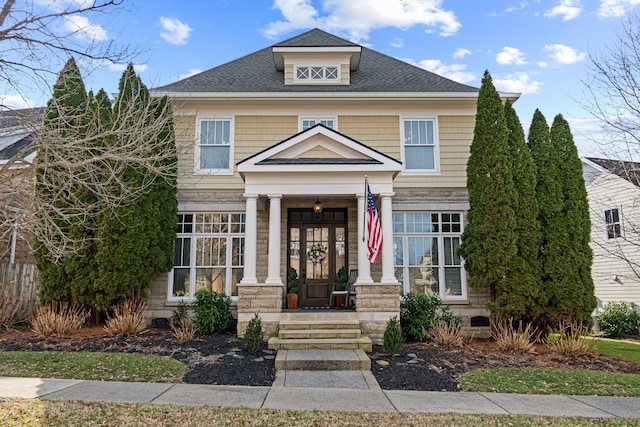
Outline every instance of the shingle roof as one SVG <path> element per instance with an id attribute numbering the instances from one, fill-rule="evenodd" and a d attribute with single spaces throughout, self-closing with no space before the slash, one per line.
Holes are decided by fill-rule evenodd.
<path id="1" fill-rule="evenodd" d="M 586 159 L 596 164 L 612 173 L 617 175 L 635 185 L 640 187 L 640 163 L 627 161 L 586 157 Z"/>
<path id="2" fill-rule="evenodd" d="M 20 153 L 23 157 L 35 151 L 35 147 L 29 150 L 25 150 L 34 144 L 35 140 L 35 135 L 41 124 L 43 119 L 44 107 L 36 107 L 38 108 L 12 110 L 8 111 L 0 111 L 0 160 L 5 160 L 12 159 Z"/>
<path id="3" fill-rule="evenodd" d="M 350 85 L 285 85 L 283 73 L 275 69 L 272 47 L 290 47 L 359 46 L 354 43 L 318 29 L 314 29 L 307 32 L 227 63 L 171 84 L 153 89 L 154 92 L 211 93 L 291 93 L 299 92 L 332 93 L 478 93 L 478 88 L 458 83 L 433 73 L 362 46 L 359 70 L 351 72 Z"/>

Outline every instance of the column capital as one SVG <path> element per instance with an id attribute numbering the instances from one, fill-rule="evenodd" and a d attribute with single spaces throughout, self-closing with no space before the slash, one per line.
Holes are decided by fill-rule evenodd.
<path id="1" fill-rule="evenodd" d="M 380 197 L 383 198 L 389 198 L 394 196 L 395 194 L 395 192 L 383 192 L 385 193 L 380 193 Z"/>
<path id="2" fill-rule="evenodd" d="M 257 199 L 259 198 L 259 194 L 247 193 L 243 193 L 243 197 L 244 197 L 248 199 Z"/>
<path id="3" fill-rule="evenodd" d="M 267 194 L 267 197 L 270 199 L 276 198 L 277 199 L 282 199 L 283 195 L 281 194 Z"/>

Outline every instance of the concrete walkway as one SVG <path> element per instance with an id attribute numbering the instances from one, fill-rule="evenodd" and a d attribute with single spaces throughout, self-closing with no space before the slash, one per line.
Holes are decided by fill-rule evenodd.
<path id="1" fill-rule="evenodd" d="M 296 409 L 367 412 L 413 412 L 436 413 L 492 414 L 520 414 L 544 416 L 570 416 L 608 418 L 613 417 L 640 418 L 640 398 L 584 396 L 526 395 L 494 393 L 440 392 L 381 390 L 371 373 L 367 371 L 357 371 L 347 374 L 343 371 L 279 371 L 273 387 L 226 386 L 154 383 L 110 382 L 73 380 L 0 377 L 0 398 L 39 398 L 47 400 L 72 400 L 85 401 L 217 406 L 280 409 Z"/>

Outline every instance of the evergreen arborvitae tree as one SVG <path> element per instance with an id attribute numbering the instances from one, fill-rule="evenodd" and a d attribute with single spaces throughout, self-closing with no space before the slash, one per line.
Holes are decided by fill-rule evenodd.
<path id="1" fill-rule="evenodd" d="M 559 166 L 562 170 L 563 209 L 551 227 L 557 240 L 553 245 L 559 257 L 549 261 L 553 293 L 552 294 L 560 319 L 568 321 L 577 321 L 590 326 L 592 322 L 591 313 L 596 307 L 593 282 L 591 273 L 592 251 L 589 243 L 591 229 L 587 196 L 581 164 L 569 125 L 562 115 L 558 114 L 554 119 L 550 133 L 551 142 L 558 155 Z"/>
<path id="2" fill-rule="evenodd" d="M 515 197 L 512 174 L 512 162 L 507 143 L 508 133 L 503 104 L 493 84 L 489 72 L 485 71 L 478 98 L 474 136 L 467 165 L 467 183 L 470 207 L 459 253 L 465 258 L 465 268 L 470 273 L 469 285 L 474 288 L 491 288 L 493 301 L 498 299 L 512 288 L 510 275 L 514 256 L 517 252 L 513 204 Z"/>
<path id="3" fill-rule="evenodd" d="M 562 256 L 562 249 L 557 246 L 557 217 L 561 214 L 563 202 L 562 191 L 562 177 L 560 173 L 558 154 L 551 143 L 550 132 L 546 119 L 537 108 L 533 116 L 528 135 L 528 145 L 535 163 L 537 181 L 536 190 L 536 195 L 539 211 L 538 215 L 541 234 L 539 259 L 541 267 L 542 290 L 541 297 L 547 303 L 537 320 L 538 332 L 542 338 L 546 336 L 549 327 L 557 312 L 555 299 L 553 295 L 554 289 L 558 285 L 555 279 L 555 259 Z"/>
<path id="4" fill-rule="evenodd" d="M 98 266 L 96 259 L 97 245 L 96 237 L 97 223 L 96 216 L 99 204 L 103 201 L 89 188 L 82 188 L 82 203 L 86 206 L 93 206 L 93 210 L 87 213 L 80 222 L 73 227 L 72 239 L 84 242 L 80 251 L 70 254 L 65 261 L 65 270 L 69 279 L 69 286 L 75 300 L 90 307 L 95 307 L 95 298 L 100 295 L 97 278 Z M 103 147 L 108 143 L 108 130 L 111 124 L 111 103 L 105 91 L 101 89 L 94 97 L 90 91 L 87 118 L 86 138 L 88 147 L 87 153 L 91 156 L 99 156 Z M 88 174 L 78 176 L 82 182 L 89 182 L 96 177 Z"/>
<path id="5" fill-rule="evenodd" d="M 96 256 L 98 264 L 98 279 L 101 295 L 101 309 L 106 309 L 119 298 L 139 298 L 144 296 L 156 275 L 171 268 L 175 238 L 175 225 L 177 209 L 175 174 L 169 179 L 154 177 L 134 165 L 129 165 L 120 172 L 118 178 L 140 189 L 140 193 L 134 203 L 118 207 L 119 212 L 116 216 L 105 215 L 100 218 L 99 246 Z M 113 108 L 113 126 L 119 128 L 126 127 L 129 122 L 148 121 L 149 125 L 160 115 L 167 115 L 169 106 L 166 101 L 150 101 L 148 90 L 129 64 L 120 81 L 119 92 Z M 160 145 L 172 144 L 175 153 L 175 143 L 172 125 L 168 124 L 159 134 L 155 142 L 155 149 L 161 150 Z M 122 138 L 130 137 L 126 133 L 117 135 L 111 143 L 116 144 L 123 143 Z M 175 167 L 175 157 L 164 161 L 170 163 Z"/>
<path id="6" fill-rule="evenodd" d="M 37 143 L 35 191 L 40 202 L 34 206 L 34 216 L 39 219 L 39 227 L 50 228 L 58 228 L 62 232 L 40 233 L 35 234 L 57 236 L 56 245 L 64 251 L 73 253 L 82 249 L 67 248 L 72 242 L 67 236 L 82 232 L 78 229 L 79 213 L 74 211 L 74 202 L 85 197 L 83 188 L 70 182 L 66 178 L 69 169 L 82 173 L 65 155 L 70 146 L 85 139 L 86 129 L 86 114 L 88 98 L 80 72 L 73 58 L 67 61 L 53 87 L 53 94 L 45 109 L 42 127 L 38 137 L 46 140 L 46 144 Z M 42 302 L 74 300 L 72 289 L 69 286 L 69 279 L 65 257 L 53 252 L 39 240 L 34 240 L 34 255 L 40 274 L 40 298 Z M 59 197 L 61 188 L 65 197 Z"/>
<path id="7" fill-rule="evenodd" d="M 510 281 L 510 288 L 497 295 L 493 310 L 503 318 L 536 323 L 539 315 L 543 311 L 546 304 L 545 295 L 542 289 L 542 282 L 540 276 L 539 250 L 540 246 L 540 227 L 538 219 L 538 207 L 535 194 L 536 184 L 536 174 L 532 156 L 526 143 L 523 129 L 519 119 L 510 101 L 507 101 L 504 107 L 508 133 L 508 150 L 511 157 L 511 170 L 513 175 L 514 195 L 512 203 L 515 217 L 516 253 L 512 261 L 509 273 Z"/>

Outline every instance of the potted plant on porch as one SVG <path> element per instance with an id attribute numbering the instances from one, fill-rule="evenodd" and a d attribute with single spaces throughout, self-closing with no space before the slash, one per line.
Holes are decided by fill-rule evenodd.
<path id="1" fill-rule="evenodd" d="M 290 309 L 297 309 L 297 305 L 298 297 L 297 293 L 298 291 L 298 276 L 297 271 L 293 268 L 289 268 L 287 276 L 287 288 L 288 292 L 287 297 L 287 307 Z"/>
<path id="2" fill-rule="evenodd" d="M 343 308 L 345 307 L 347 292 L 346 292 L 348 280 L 348 274 L 345 266 L 343 266 L 338 270 L 337 277 L 337 283 L 335 289 L 336 293 L 335 294 L 335 298 L 336 308 Z"/>

